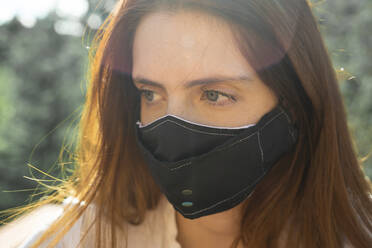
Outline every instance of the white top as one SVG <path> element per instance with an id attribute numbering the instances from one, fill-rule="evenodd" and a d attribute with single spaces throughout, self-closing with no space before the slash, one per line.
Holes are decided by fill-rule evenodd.
<path id="1" fill-rule="evenodd" d="M 176 239 L 177 235 L 176 214 L 175 209 L 171 205 L 163 194 L 157 208 L 153 210 L 148 210 L 144 221 L 141 225 L 135 226 L 128 223 L 128 248 L 181 248 L 181 246 Z M 61 248 L 65 247 L 74 248 L 78 245 L 80 238 L 80 230 L 82 222 L 82 217 L 80 217 L 73 227 L 69 230 L 56 247 Z M 31 245 L 46 229 L 49 225 L 63 213 L 63 211 L 54 211 L 43 213 L 48 215 L 49 223 L 38 226 L 29 238 L 22 243 L 18 248 L 26 248 L 31 247 Z M 47 247 L 47 243 L 46 245 L 41 248 Z"/>
<path id="2" fill-rule="evenodd" d="M 174 208 L 168 201 L 163 194 L 156 209 L 152 210 L 148 210 L 144 222 L 140 225 L 136 226 L 128 224 L 128 248 L 181 248 L 181 245 L 176 241 L 177 234 L 176 213 Z M 12 227 L 12 223 L 8 224 L 9 232 L 0 232 L 0 240 L 1 248 L 29 248 L 34 241 L 44 232 L 53 221 L 63 214 L 63 206 L 52 205 L 50 206 L 44 206 L 32 213 L 23 220 L 21 226 L 16 223 Z M 80 232 L 82 221 L 82 216 L 59 242 L 56 248 L 76 248 L 80 239 Z M 19 245 L 9 244 L 8 241 L 17 240 L 17 232 L 19 237 L 26 235 L 28 238 Z M 352 247 L 346 238 L 344 248 Z M 41 248 L 46 248 L 47 244 L 38 247 Z M 69 199 L 63 203 L 69 203 Z M 30 227 L 32 228 L 30 232 Z"/>

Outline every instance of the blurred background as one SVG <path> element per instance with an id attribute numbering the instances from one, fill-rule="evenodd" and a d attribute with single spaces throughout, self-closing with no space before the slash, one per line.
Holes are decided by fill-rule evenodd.
<path id="1" fill-rule="evenodd" d="M 52 187 L 70 173 L 73 163 L 72 152 L 77 132 L 77 126 L 82 108 L 86 88 L 87 68 L 89 44 L 95 32 L 113 8 L 116 0 L 14 0 L 10 1 L 0 0 L 0 211 L 36 200 L 42 195 L 43 187 L 37 189 L 37 185 L 45 184 Z M 348 122 L 355 144 L 367 178 L 372 178 L 372 158 L 367 157 L 372 150 L 372 0 L 335 0 L 319 1 L 311 0 L 312 8 L 319 24 L 335 69 L 338 74 L 340 87 L 343 94 L 348 116 Z M 51 175 L 47 177 L 42 171 Z"/>

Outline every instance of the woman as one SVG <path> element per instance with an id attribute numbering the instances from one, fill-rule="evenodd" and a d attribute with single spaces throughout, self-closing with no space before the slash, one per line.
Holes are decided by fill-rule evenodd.
<path id="1" fill-rule="evenodd" d="M 66 204 L 58 219 L 23 243 L 23 247 L 39 247 L 44 244 L 74 247 L 80 239 L 82 247 L 164 247 L 304 247 L 372 247 L 372 220 L 371 186 L 366 180 L 358 162 L 347 125 L 345 110 L 333 67 L 308 3 L 304 0 L 127 0 L 118 3 L 116 10 L 105 22 L 96 37 L 92 51 L 91 78 L 82 118 L 76 170 L 72 178 L 61 187 L 54 197 L 47 198 L 42 204 L 51 203 L 72 195 L 79 204 Z"/>

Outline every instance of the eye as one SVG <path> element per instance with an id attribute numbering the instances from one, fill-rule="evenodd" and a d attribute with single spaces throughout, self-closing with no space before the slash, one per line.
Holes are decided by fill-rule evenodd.
<path id="1" fill-rule="evenodd" d="M 145 98 L 145 101 L 149 104 L 154 104 L 153 101 L 155 97 L 154 94 L 156 94 L 155 92 L 147 89 L 139 89 L 140 96 Z"/>
<path id="2" fill-rule="evenodd" d="M 231 104 L 235 102 L 236 102 L 236 98 L 232 95 L 219 91 L 215 90 L 202 90 L 202 95 L 200 98 L 200 100 L 204 101 L 208 104 L 214 106 L 223 106 Z M 145 98 L 145 100 L 148 105 L 156 104 L 157 100 L 156 99 L 157 93 L 151 90 L 145 89 L 139 89 L 140 96 Z"/>
<path id="3" fill-rule="evenodd" d="M 232 95 L 220 91 L 214 90 L 202 90 L 203 92 L 202 96 L 199 100 L 203 100 L 207 99 L 206 103 L 211 105 L 218 106 L 222 106 L 230 104 L 236 102 L 236 98 Z M 221 98 L 225 98 L 225 100 L 217 101 Z"/>

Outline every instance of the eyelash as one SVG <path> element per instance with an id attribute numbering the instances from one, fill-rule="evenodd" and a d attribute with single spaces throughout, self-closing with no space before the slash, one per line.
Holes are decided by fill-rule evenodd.
<path id="1" fill-rule="evenodd" d="M 236 98 L 232 95 L 219 91 L 215 90 L 202 90 L 203 94 L 203 99 L 205 99 L 205 94 L 208 92 L 214 92 L 218 94 L 219 95 L 225 96 L 226 97 L 230 99 L 226 101 L 230 101 L 235 102 L 236 100 Z M 214 103 L 210 101 L 207 100 L 207 103 L 213 106 L 224 106 L 229 104 L 231 103 L 224 103 L 220 104 L 218 103 Z"/>
<path id="2" fill-rule="evenodd" d="M 202 98 L 200 99 L 206 99 L 205 94 L 208 92 L 214 92 L 218 94 L 229 98 L 228 102 L 229 101 L 236 102 L 236 98 L 232 95 L 220 91 L 214 90 L 202 90 Z M 221 103 L 223 104 L 218 103 L 214 103 L 210 101 L 207 100 L 207 104 L 214 106 L 223 106 L 231 104 L 229 103 Z M 147 92 L 155 92 L 147 89 L 146 89 L 139 89 L 140 96 Z M 153 103 L 147 103 L 150 105 Z"/>

